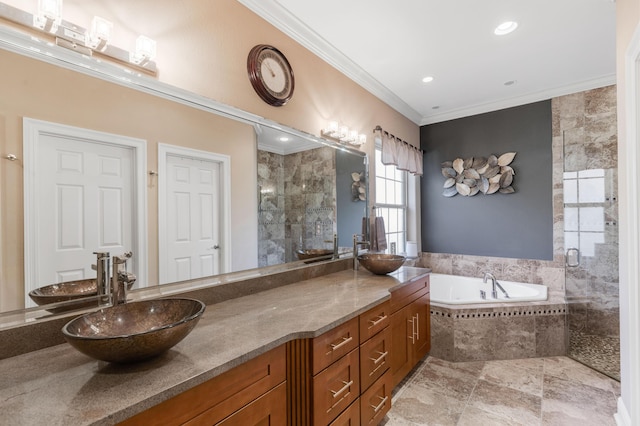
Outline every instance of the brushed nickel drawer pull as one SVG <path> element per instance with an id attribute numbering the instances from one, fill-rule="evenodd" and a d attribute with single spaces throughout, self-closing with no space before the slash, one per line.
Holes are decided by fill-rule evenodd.
<path id="1" fill-rule="evenodd" d="M 381 409 L 383 408 L 385 404 L 388 399 L 388 396 L 382 397 L 378 396 L 381 400 L 380 404 L 376 406 L 372 405 L 369 406 L 374 409 L 374 413 L 376 413 Z"/>
<path id="2" fill-rule="evenodd" d="M 412 344 L 415 344 L 415 328 L 414 317 L 412 316 L 413 317 L 409 320 L 406 320 L 411 323 L 412 328 L 411 335 L 409 336 L 407 336 L 409 340 L 410 338 L 412 342 Z"/>
<path id="3" fill-rule="evenodd" d="M 374 320 L 369 320 L 369 323 L 370 321 L 372 327 L 374 327 L 383 321 L 387 319 L 387 315 L 383 315 L 385 314 L 381 315 Z"/>
<path id="4" fill-rule="evenodd" d="M 380 361 L 381 361 L 388 355 L 388 351 L 382 352 L 377 351 L 378 355 L 379 354 L 381 355 L 376 359 L 370 357 L 370 360 L 372 360 L 376 366 Z"/>
<path id="5" fill-rule="evenodd" d="M 333 398 L 337 398 L 340 394 L 344 392 L 354 383 L 352 379 L 351 381 L 347 382 L 343 381 L 341 382 L 345 385 L 342 388 L 337 391 L 330 390 L 333 396 Z"/>
<path id="6" fill-rule="evenodd" d="M 337 344 L 331 344 L 332 351 L 335 351 L 353 340 L 353 337 L 351 336 L 347 337 L 343 337 L 343 341 Z"/>

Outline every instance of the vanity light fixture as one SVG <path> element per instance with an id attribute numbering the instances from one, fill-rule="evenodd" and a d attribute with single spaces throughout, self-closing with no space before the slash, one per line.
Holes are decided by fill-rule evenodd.
<path id="1" fill-rule="evenodd" d="M 62 0 L 38 0 L 38 8 L 35 14 L 25 11 L 0 1 L 0 18 L 18 24 L 31 30 L 43 32 L 48 37 L 42 37 L 43 41 L 71 50 L 86 56 L 102 56 L 133 69 L 156 75 L 157 69 L 155 61 L 156 45 L 155 41 L 147 37 L 142 36 L 138 38 L 134 52 L 114 46 L 109 43 L 113 26 L 108 20 L 98 17 L 94 17 L 89 30 L 66 20 L 62 19 Z"/>
<path id="2" fill-rule="evenodd" d="M 344 143 L 348 143 L 354 145 L 361 145 L 366 143 L 366 135 L 362 134 L 359 134 L 357 130 L 351 130 L 346 126 L 339 126 L 338 122 L 334 121 L 330 121 L 325 129 L 321 129 L 321 135 L 328 138 Z"/>
<path id="3" fill-rule="evenodd" d="M 136 48 L 135 52 L 131 53 L 131 62 L 139 65 L 143 65 L 151 60 L 155 59 L 156 53 L 156 42 L 152 39 L 141 34 L 136 41 Z"/>
<path id="4" fill-rule="evenodd" d="M 512 32 L 518 27 L 518 23 L 514 21 L 507 21 L 502 23 L 495 28 L 494 33 L 496 35 L 504 35 L 508 34 Z"/>
<path id="5" fill-rule="evenodd" d="M 51 33 L 56 33 L 61 22 L 62 8 L 62 0 L 38 0 L 38 10 L 37 14 L 33 15 L 33 26 L 42 30 L 43 31 Z"/>
<path id="6" fill-rule="evenodd" d="M 104 51 L 106 48 L 111 36 L 111 32 L 113 28 L 113 23 L 105 19 L 98 16 L 94 16 L 88 38 L 89 47 L 94 50 L 100 51 Z"/>

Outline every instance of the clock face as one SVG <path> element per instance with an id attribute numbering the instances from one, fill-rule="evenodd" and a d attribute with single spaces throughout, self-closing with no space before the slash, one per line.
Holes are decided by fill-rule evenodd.
<path id="1" fill-rule="evenodd" d="M 294 88 L 294 81 L 293 72 L 289 63 L 284 55 L 274 47 L 266 45 L 258 45 L 253 48 L 249 54 L 247 64 L 249 78 L 257 94 L 266 102 L 274 106 L 282 106 L 292 97 Z"/>

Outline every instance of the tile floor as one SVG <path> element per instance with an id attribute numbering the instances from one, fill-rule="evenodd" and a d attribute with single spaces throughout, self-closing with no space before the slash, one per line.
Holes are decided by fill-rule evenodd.
<path id="1" fill-rule="evenodd" d="M 474 426 L 554 425 L 561 426 L 616 426 L 613 417 L 616 411 L 620 388 L 618 382 L 567 357 L 557 357 L 494 361 L 453 363 L 428 356 L 394 392 L 391 410 L 381 424 L 388 426 L 441 425 Z"/>

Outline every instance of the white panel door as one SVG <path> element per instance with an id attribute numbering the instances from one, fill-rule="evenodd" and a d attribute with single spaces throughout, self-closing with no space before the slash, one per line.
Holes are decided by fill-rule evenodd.
<path id="1" fill-rule="evenodd" d="M 106 251 L 117 255 L 131 249 L 133 232 L 133 149 L 73 138 L 58 134 L 41 134 L 38 143 L 37 157 L 38 171 L 37 176 L 38 206 L 36 206 L 39 240 L 37 247 L 39 284 L 35 286 L 92 277 L 96 274 L 90 267 L 95 261 L 94 251 Z"/>
<path id="2" fill-rule="evenodd" d="M 217 162 L 191 158 L 170 154 L 166 158 L 166 228 L 166 276 L 161 276 L 160 281 L 163 283 L 193 279 L 220 273 L 220 166 Z"/>

